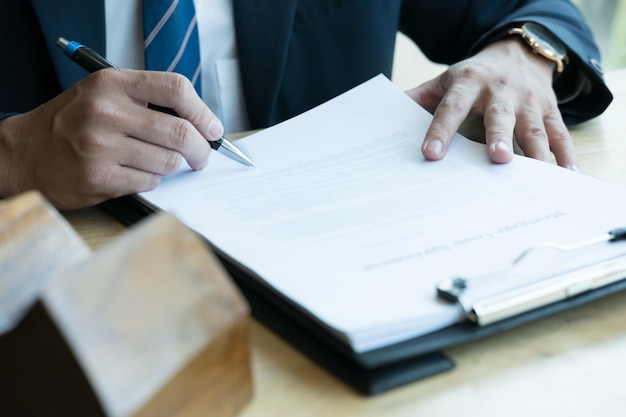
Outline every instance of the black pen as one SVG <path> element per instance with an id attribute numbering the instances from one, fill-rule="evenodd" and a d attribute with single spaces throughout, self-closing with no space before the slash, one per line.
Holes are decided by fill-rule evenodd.
<path id="1" fill-rule="evenodd" d="M 113 64 L 91 49 L 75 41 L 69 41 L 62 37 L 56 39 L 56 44 L 63 50 L 64 54 L 89 72 L 94 72 L 101 69 L 108 68 L 118 68 Z M 219 140 L 209 141 L 211 148 L 245 165 L 254 166 L 254 163 L 243 152 L 222 136 Z M 176 115 L 175 111 L 171 109 L 154 105 L 149 105 L 150 108 L 174 115 Z"/>

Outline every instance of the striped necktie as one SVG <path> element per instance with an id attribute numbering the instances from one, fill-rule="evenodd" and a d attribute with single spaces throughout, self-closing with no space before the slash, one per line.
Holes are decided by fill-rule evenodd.
<path id="1" fill-rule="evenodd" d="M 143 0 L 144 41 L 146 69 L 153 70 L 177 72 L 184 75 L 190 79 L 199 95 L 201 91 L 200 64 L 200 56 L 197 20 L 193 0 Z"/>

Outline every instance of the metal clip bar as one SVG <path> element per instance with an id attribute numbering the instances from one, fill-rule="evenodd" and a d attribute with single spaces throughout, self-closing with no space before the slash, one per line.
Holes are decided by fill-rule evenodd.
<path id="1" fill-rule="evenodd" d="M 565 244 L 548 241 L 532 246 L 525 250 L 516 257 L 508 267 L 491 273 L 470 279 L 461 277 L 455 277 L 441 281 L 437 287 L 437 295 L 443 299 L 452 302 L 458 302 L 460 298 L 469 286 L 484 285 L 497 278 L 501 278 L 502 274 L 519 263 L 531 253 L 539 250 L 550 249 L 556 250 L 562 252 L 570 252 L 582 249 L 603 242 L 614 242 L 622 240 L 626 240 L 626 227 L 614 229 L 605 234 L 570 244 Z"/>

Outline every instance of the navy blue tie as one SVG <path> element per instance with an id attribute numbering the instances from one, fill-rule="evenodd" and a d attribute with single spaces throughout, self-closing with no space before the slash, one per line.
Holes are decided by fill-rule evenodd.
<path id="1" fill-rule="evenodd" d="M 143 0 L 144 38 L 146 69 L 181 73 L 190 79 L 199 95 L 201 90 L 199 41 L 197 21 L 193 0 Z"/>

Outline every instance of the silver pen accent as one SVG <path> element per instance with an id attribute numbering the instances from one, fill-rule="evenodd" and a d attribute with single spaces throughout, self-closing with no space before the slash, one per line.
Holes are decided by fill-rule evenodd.
<path id="1" fill-rule="evenodd" d="M 209 141 L 211 148 L 221 153 L 226 156 L 243 164 L 248 166 L 255 167 L 254 163 L 238 148 L 231 142 L 222 136 L 220 139 L 213 141 Z"/>

